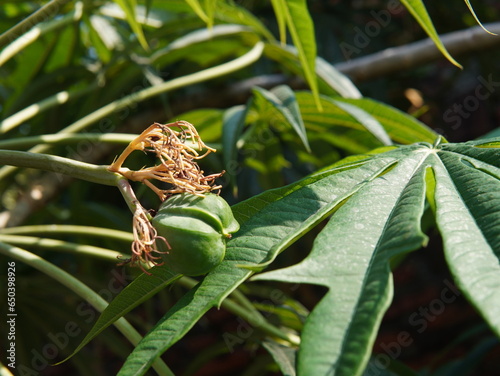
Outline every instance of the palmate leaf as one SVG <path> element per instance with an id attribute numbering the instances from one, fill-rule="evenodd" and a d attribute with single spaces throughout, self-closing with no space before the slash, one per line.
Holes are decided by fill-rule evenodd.
<path id="1" fill-rule="evenodd" d="M 311 283 L 327 286 L 329 291 L 309 316 L 303 331 L 297 366 L 298 375 L 360 375 L 368 361 L 380 321 L 392 298 L 392 284 L 389 262 L 397 254 L 415 249 L 426 243 L 426 239 L 419 228 L 424 205 L 426 171 L 432 170 L 435 180 L 436 221 L 443 237 L 446 257 L 457 283 L 496 333 L 500 334 L 500 294 L 497 287 L 500 283 L 500 269 L 498 257 L 500 252 L 500 139 L 486 148 L 479 147 L 484 141 L 433 146 L 423 144 L 404 147 L 375 156 L 358 169 L 364 169 L 379 158 L 395 157 L 393 161 L 387 160 L 388 171 L 365 184 L 336 212 L 316 239 L 310 254 L 302 263 L 283 269 L 259 275 L 254 279 L 267 279 L 297 283 Z"/>
<path id="2" fill-rule="evenodd" d="M 143 375 L 153 361 L 177 341 L 212 307 L 216 307 L 240 284 L 273 261 L 278 254 L 309 230 L 331 215 L 330 220 L 318 236 L 311 254 L 300 264 L 284 269 L 259 275 L 253 278 L 320 284 L 329 287 L 329 291 L 309 316 L 303 331 L 297 366 L 298 375 L 360 375 L 369 359 L 369 352 L 382 317 L 392 298 L 392 283 L 389 261 L 396 255 L 419 248 L 426 243 L 426 236 L 420 231 L 420 221 L 423 211 L 429 171 L 433 171 L 436 181 L 437 220 L 442 231 L 447 254 L 458 255 L 470 245 L 479 246 L 482 254 L 460 284 L 469 297 L 477 290 L 483 292 L 479 297 L 471 299 L 489 323 L 498 330 L 498 297 L 496 305 L 492 288 L 500 283 L 500 273 L 496 273 L 500 231 L 496 224 L 500 215 L 500 203 L 493 192 L 500 192 L 500 175 L 498 171 L 500 139 L 489 139 L 472 143 L 434 145 L 423 143 L 383 149 L 389 151 L 348 159 L 289 186 L 267 192 L 234 206 L 233 210 L 242 228 L 229 242 L 225 260 L 182 298 L 155 326 L 128 357 L 119 375 Z M 469 219 L 464 215 L 471 235 L 457 238 L 454 227 L 464 224 L 454 215 L 450 220 L 444 213 L 450 213 L 450 205 L 460 212 L 481 202 L 489 203 L 488 210 L 468 211 Z M 469 179 L 462 192 L 452 190 L 458 179 Z M 472 261 L 458 257 L 450 262 L 452 269 Z M 486 266 L 492 271 L 483 275 Z M 491 194 L 484 199 L 484 190 Z"/>

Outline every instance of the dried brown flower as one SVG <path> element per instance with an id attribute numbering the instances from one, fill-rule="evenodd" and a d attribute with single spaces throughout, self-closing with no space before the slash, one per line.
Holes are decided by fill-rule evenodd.
<path id="1" fill-rule="evenodd" d="M 222 188 L 213 184 L 223 173 L 206 176 L 195 161 L 204 157 L 211 152 L 216 150 L 204 144 L 193 125 L 185 121 L 178 121 L 166 125 L 155 123 L 149 127 L 130 143 L 123 152 L 108 169 L 111 171 L 119 173 L 130 180 L 143 182 L 157 194 L 162 201 L 172 194 L 186 192 L 198 195 Z M 154 166 L 135 171 L 122 167 L 125 160 L 135 149 L 156 154 L 160 163 Z M 152 183 L 151 180 L 156 180 L 170 184 L 171 189 L 162 190 Z M 201 150 L 206 149 L 205 153 L 200 155 L 196 149 Z"/>
<path id="2" fill-rule="evenodd" d="M 188 192 L 199 196 L 222 187 L 214 185 L 216 179 L 225 172 L 206 176 L 195 161 L 216 150 L 204 144 L 194 126 L 187 121 L 178 121 L 166 125 L 155 123 L 149 127 L 130 143 L 116 160 L 108 167 L 109 171 L 119 173 L 129 180 L 142 182 L 154 191 L 162 201 L 176 193 Z M 133 219 L 133 228 L 134 240 L 132 244 L 132 257 L 126 261 L 133 265 L 139 265 L 144 272 L 144 265 L 162 265 L 161 256 L 162 252 L 157 249 L 156 240 L 164 241 L 170 250 L 167 239 L 157 235 L 156 230 L 150 222 L 151 216 L 141 205 L 130 188 L 127 195 L 132 197 L 133 206 L 135 207 Z M 136 171 L 123 167 L 125 161 L 131 153 L 136 150 L 153 153 L 157 156 L 159 163 L 151 167 L 146 167 Z M 171 185 L 170 189 L 160 189 L 150 180 L 156 180 Z M 203 154 L 199 154 L 202 150 L 206 150 Z"/>

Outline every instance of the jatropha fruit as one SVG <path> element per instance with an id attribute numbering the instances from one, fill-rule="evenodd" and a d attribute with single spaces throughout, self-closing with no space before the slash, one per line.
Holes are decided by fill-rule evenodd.
<path id="1" fill-rule="evenodd" d="M 239 228 L 239 224 L 235 219 L 230 207 L 224 199 L 214 193 L 207 193 L 202 197 L 187 193 L 181 193 L 168 198 L 161 206 L 152 223 L 160 237 L 156 241 L 158 249 L 164 252 L 162 258 L 173 271 L 191 276 L 206 274 L 224 259 L 226 247 L 226 242 Z"/>
<path id="2" fill-rule="evenodd" d="M 205 274 L 221 262 L 225 256 L 226 242 L 240 227 L 225 199 L 211 192 L 221 188 L 213 182 L 224 173 L 205 176 L 195 161 L 216 150 L 205 146 L 193 125 L 184 120 L 164 125 L 155 123 L 134 139 L 108 169 L 121 175 L 127 179 L 144 183 L 156 193 L 162 202 L 155 216 L 141 206 L 128 182 L 124 180 L 120 182 L 119 187 L 125 199 L 134 213 L 133 222 L 134 241 L 132 245 L 132 256 L 127 262 L 139 266 L 146 272 L 145 267 L 166 263 L 173 271 L 192 276 Z M 122 166 L 124 161 L 135 149 L 155 153 L 160 163 L 152 167 L 146 167 L 136 172 Z M 169 189 L 161 190 L 149 180 L 157 180 L 170 185 Z M 199 155 L 197 150 L 207 149 L 203 155 Z"/>

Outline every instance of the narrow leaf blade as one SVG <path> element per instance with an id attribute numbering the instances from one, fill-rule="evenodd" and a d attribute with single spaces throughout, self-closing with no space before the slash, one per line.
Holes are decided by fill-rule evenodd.
<path id="1" fill-rule="evenodd" d="M 314 33 L 314 26 L 307 7 L 307 2 L 304 0 L 287 0 L 284 4 L 284 9 L 287 25 L 294 44 L 298 51 L 299 58 L 301 62 L 305 77 L 309 85 L 314 96 L 317 107 L 321 110 L 321 104 L 319 98 L 319 93 L 315 71 L 316 49 L 316 41 Z"/>
<path id="2" fill-rule="evenodd" d="M 443 238 L 446 259 L 458 286 L 482 315 L 495 333 L 500 335 L 500 277 L 500 164 L 500 148 L 486 148 L 466 147 L 462 145 L 443 145 L 439 154 L 442 164 L 437 164 L 433 167 L 436 180 L 435 198 L 436 204 L 436 221 Z M 480 142 L 474 142 L 467 145 L 476 145 Z"/>
<path id="3" fill-rule="evenodd" d="M 127 21 L 134 32 L 135 33 L 140 44 L 144 50 L 148 51 L 149 47 L 143 32 L 142 26 L 140 24 L 137 20 L 136 15 L 136 9 L 137 5 L 136 0 L 114 0 L 122 9 L 125 12 Z"/>
<path id="4" fill-rule="evenodd" d="M 143 302 L 149 299 L 162 289 L 171 284 L 181 277 L 181 275 L 173 273 L 165 266 L 158 266 L 149 270 L 150 275 L 142 274 L 124 288 L 102 312 L 99 318 L 90 331 L 81 342 L 71 355 L 64 359 L 61 363 L 71 358 L 93 339 L 108 327 Z"/>
<path id="5" fill-rule="evenodd" d="M 441 41 L 437 32 L 428 14 L 424 4 L 422 0 L 400 0 L 403 4 L 410 12 L 428 35 L 432 39 L 436 46 L 441 52 L 451 63 L 460 68 L 463 67 L 450 55 Z"/>

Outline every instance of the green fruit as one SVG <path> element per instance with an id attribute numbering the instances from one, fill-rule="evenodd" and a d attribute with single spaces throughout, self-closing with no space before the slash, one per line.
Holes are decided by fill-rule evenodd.
<path id="1" fill-rule="evenodd" d="M 195 276 L 205 274 L 219 264 L 225 256 L 226 242 L 230 235 L 239 229 L 239 225 L 233 215 L 230 207 L 224 199 L 217 195 L 209 193 L 202 197 L 187 193 L 183 193 L 172 196 L 163 203 L 152 222 L 159 236 L 164 237 L 172 248 L 168 249 L 164 241 L 157 239 L 156 243 L 159 251 L 169 251 L 163 256 L 164 260 L 173 271 L 190 276 Z"/>

